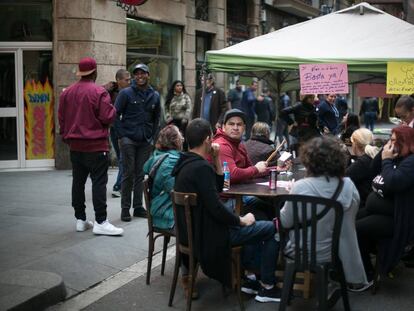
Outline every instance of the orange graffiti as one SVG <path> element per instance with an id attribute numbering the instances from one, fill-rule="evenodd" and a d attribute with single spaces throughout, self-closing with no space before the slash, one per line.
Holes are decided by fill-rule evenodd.
<path id="1" fill-rule="evenodd" d="M 50 159 L 54 158 L 54 110 L 53 89 L 47 78 L 46 82 L 42 85 L 41 81 L 27 80 L 24 88 L 25 108 L 25 133 L 26 159 Z"/>

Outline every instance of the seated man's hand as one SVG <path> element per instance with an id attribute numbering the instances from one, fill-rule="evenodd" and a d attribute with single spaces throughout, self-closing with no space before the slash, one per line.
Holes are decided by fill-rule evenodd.
<path id="1" fill-rule="evenodd" d="M 219 155 L 220 145 L 217 143 L 212 143 L 211 145 L 210 154 L 213 159 L 217 158 Z"/>
<path id="2" fill-rule="evenodd" d="M 263 173 L 267 171 L 267 167 L 268 165 L 266 161 L 259 161 L 261 162 L 257 162 L 255 166 L 258 169 L 259 173 Z"/>
<path id="3" fill-rule="evenodd" d="M 245 215 L 240 217 L 240 225 L 243 226 L 249 226 L 254 224 L 255 222 L 255 218 L 253 214 L 252 213 L 248 213 Z"/>

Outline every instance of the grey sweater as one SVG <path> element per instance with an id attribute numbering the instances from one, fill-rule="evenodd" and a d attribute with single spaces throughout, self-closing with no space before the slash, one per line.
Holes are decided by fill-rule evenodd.
<path id="1" fill-rule="evenodd" d="M 337 201 L 341 203 L 344 209 L 343 223 L 340 236 L 339 257 L 341 258 L 344 268 L 345 276 L 348 283 L 367 283 L 367 280 L 358 245 L 355 224 L 355 219 L 359 206 L 360 199 L 357 189 L 351 180 L 347 176 L 344 180 L 344 185 L 342 190 L 338 197 Z M 329 182 L 324 175 L 320 177 L 309 177 L 298 181 L 294 184 L 290 193 L 296 194 L 316 196 L 326 198 L 331 198 L 337 187 L 339 182 L 338 178 L 329 178 Z M 331 246 L 331 241 L 330 237 L 334 219 L 334 212 L 332 211 L 322 218 L 318 227 L 316 248 L 318 253 L 317 261 L 322 262 L 330 260 Z M 286 203 L 280 213 L 280 217 L 282 225 L 287 228 L 292 227 L 293 223 L 293 213 L 289 203 Z M 285 250 L 286 254 L 291 255 L 294 251 L 294 235 L 292 230 L 289 234 L 289 240 Z M 310 218 L 310 211 L 307 217 Z"/>

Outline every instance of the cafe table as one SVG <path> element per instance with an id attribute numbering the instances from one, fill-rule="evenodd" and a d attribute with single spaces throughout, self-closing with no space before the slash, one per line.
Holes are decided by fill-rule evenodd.
<path id="1" fill-rule="evenodd" d="M 229 189 L 225 192 L 227 195 L 231 195 L 235 197 L 236 202 L 235 211 L 237 215 L 239 215 L 243 205 L 242 200 L 242 196 L 255 196 L 270 200 L 270 201 L 278 195 L 290 193 L 285 187 L 288 180 L 280 180 L 281 174 L 278 174 L 278 187 L 273 190 L 270 189 L 269 184 L 269 176 L 250 180 L 245 183 L 235 184 L 231 184 Z M 292 173 L 292 179 L 296 180 L 300 179 L 304 177 L 305 173 L 303 166 L 295 164 L 293 168 Z"/>

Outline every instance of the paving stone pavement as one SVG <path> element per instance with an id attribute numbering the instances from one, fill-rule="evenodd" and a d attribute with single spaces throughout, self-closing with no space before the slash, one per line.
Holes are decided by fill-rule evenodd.
<path id="1" fill-rule="evenodd" d="M 115 225 L 125 228 L 124 236 L 120 237 L 94 236 L 92 231 L 80 232 L 75 232 L 75 220 L 71 203 L 71 171 L 64 170 L 0 172 L 0 231 L 3 238 L 0 241 L 0 275 L 17 270 L 27 270 L 53 273 L 62 278 L 66 289 L 66 298 L 70 297 L 83 291 L 139 261 L 147 257 L 147 220 L 140 218 L 134 218 L 131 223 L 120 222 L 120 198 L 112 198 L 111 194 L 112 186 L 116 178 L 117 169 L 110 169 L 108 187 L 108 218 Z M 25 295 L 36 292 L 36 288 L 28 288 L 7 279 L 1 278 L 0 283 L 0 310 L 10 308 L 10 302 L 20 295 Z M 94 214 L 91 199 L 91 184 L 89 179 L 86 186 L 87 214 L 89 219 L 94 220 Z"/>
<path id="2" fill-rule="evenodd" d="M 178 283 L 174 301 L 173 307 L 168 307 L 169 294 L 172 278 L 174 259 L 170 259 L 167 264 L 164 277 L 160 275 L 160 266 L 153 270 L 150 287 L 145 284 L 145 274 L 101 298 L 82 310 L 86 311 L 135 310 L 155 310 L 164 311 L 173 310 L 185 310 L 186 303 L 181 286 Z M 372 295 L 370 291 L 359 293 L 348 293 L 352 311 L 408 311 L 413 310 L 414 300 L 413 292 L 414 288 L 414 269 L 399 267 L 394 279 L 385 279 L 381 281 L 381 285 L 376 295 Z M 220 284 L 201 275 L 197 283 L 200 297 L 192 303 L 192 310 L 211 310 L 220 311 L 239 310 L 237 298 L 234 293 L 224 298 Z M 278 303 L 259 303 L 255 301 L 253 296 L 243 295 L 245 309 L 263 311 L 278 310 Z M 313 299 L 307 300 L 297 297 L 287 309 L 292 311 L 315 310 L 316 301 Z M 337 311 L 343 310 L 342 300 L 339 300 L 332 310 Z M 69 309 L 62 308 L 58 311 Z"/>

